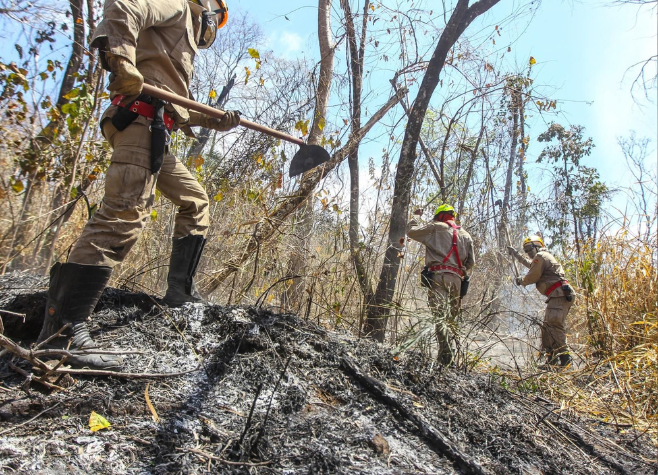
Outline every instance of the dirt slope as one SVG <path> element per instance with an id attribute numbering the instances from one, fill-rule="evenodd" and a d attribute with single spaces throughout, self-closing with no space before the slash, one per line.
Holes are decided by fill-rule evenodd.
<path id="1" fill-rule="evenodd" d="M 161 309 L 150 296 L 107 288 L 95 312 L 93 332 L 98 341 L 115 348 L 144 351 L 142 355 L 127 355 L 124 371 L 156 373 L 192 371 L 182 376 L 156 379 L 129 379 L 85 376 L 57 382 L 68 387 L 63 391 L 49 391 L 9 368 L 11 363 L 29 372 L 31 366 L 5 353 L 0 360 L 0 473 L 236 473 L 271 474 L 360 473 L 367 474 L 444 473 L 551 474 L 656 473 L 655 448 L 639 433 L 619 434 L 602 425 L 561 412 L 558 407 L 527 394 L 510 393 L 486 375 L 443 370 L 410 353 L 396 361 L 385 347 L 344 334 L 333 333 L 293 315 L 279 315 L 264 309 L 193 305 L 175 310 Z M 26 322 L 3 313 L 6 335 L 27 344 L 38 332 L 45 302 L 46 280 L 15 274 L 0 278 L 0 308 L 26 314 Z M 92 410 L 106 417 L 113 427 L 92 433 L 87 425 Z M 150 399 L 161 420 L 156 424 L 144 398 L 147 382 Z"/>

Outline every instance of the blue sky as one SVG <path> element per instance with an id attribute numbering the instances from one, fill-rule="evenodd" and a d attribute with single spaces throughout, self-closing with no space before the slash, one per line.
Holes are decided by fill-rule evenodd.
<path id="1" fill-rule="evenodd" d="M 578 123 L 586 128 L 585 135 L 593 137 L 596 147 L 584 165 L 597 166 L 603 180 L 611 186 L 627 186 L 631 178 L 615 138 L 635 130 L 640 137 L 645 136 L 652 138 L 653 159 L 649 161 L 656 167 L 657 117 L 655 88 L 651 94 L 652 103 L 636 93 L 641 105 L 636 104 L 630 91 L 637 70 L 627 71 L 629 67 L 656 54 L 656 11 L 631 5 L 611 6 L 599 1 L 545 0 L 534 17 L 508 23 L 502 40 L 512 41 L 512 52 L 507 59 L 518 65 L 525 65 L 531 55 L 538 61 L 533 72 L 538 84 L 543 84 L 554 99 L 558 99 L 560 114 L 555 120 L 565 125 Z M 229 8 L 246 10 L 261 24 L 268 40 L 267 48 L 284 57 L 303 56 L 317 62 L 316 3 L 308 0 L 288 0 L 285 4 L 250 0 L 231 0 Z M 486 21 L 490 23 L 506 17 L 520 2 L 512 0 L 503 0 L 491 10 Z M 533 140 L 547 127 L 539 120 L 530 131 Z M 543 144 L 533 143 L 529 151 L 530 159 L 541 151 Z M 472 25 L 467 34 L 477 32 L 477 25 Z"/>
<path id="2" fill-rule="evenodd" d="M 544 0 L 532 19 L 526 16 L 510 22 L 508 15 L 527 0 L 503 0 L 487 14 L 481 25 L 491 26 L 500 22 L 504 27 L 499 44 L 511 44 L 512 52 L 505 54 L 505 60 L 522 71 L 531 55 L 537 59 L 532 75 L 550 97 L 558 100 L 560 114 L 553 119 L 565 125 L 576 124 L 585 126 L 586 137 L 592 137 L 596 147 L 584 164 L 598 168 L 604 181 L 611 187 L 629 185 L 632 179 L 617 143 L 617 137 L 635 129 L 638 136 L 652 138 L 650 163 L 655 170 L 657 135 L 656 89 L 651 91 L 651 101 L 646 101 L 638 90 L 639 105 L 629 91 L 638 69 L 628 71 L 629 67 L 656 54 L 657 46 L 656 30 L 657 26 L 656 11 L 631 5 L 609 6 L 612 0 Z M 229 0 L 229 9 L 247 11 L 261 26 L 267 39 L 265 48 L 284 58 L 304 57 L 313 63 L 319 60 L 317 42 L 317 2 L 313 0 L 289 0 L 282 2 L 255 0 Z M 377 87 L 377 81 L 383 81 L 380 89 L 388 97 L 390 71 L 381 71 L 368 77 L 366 87 Z M 377 155 L 382 148 L 376 133 L 368 137 L 362 149 L 364 157 Z M 546 129 L 545 119 L 536 116 L 529 131 L 533 140 Z M 405 6 L 415 3 L 429 8 L 441 6 L 434 0 L 391 0 Z M 480 41 L 490 34 L 475 23 L 466 31 L 466 36 L 475 35 Z M 529 162 L 541 152 L 543 145 L 532 141 L 529 151 Z M 624 207 L 622 195 L 615 200 L 615 206 Z M 59 51 L 54 54 L 65 56 L 69 51 Z M 10 49 L 7 53 L 12 58 L 16 52 Z M 338 0 L 334 0 L 334 13 L 338 7 Z M 533 191 L 540 189 L 542 184 L 537 183 Z"/>

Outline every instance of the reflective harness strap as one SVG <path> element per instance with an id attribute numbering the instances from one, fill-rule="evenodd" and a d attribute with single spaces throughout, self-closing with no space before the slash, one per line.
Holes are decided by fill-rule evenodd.
<path id="1" fill-rule="evenodd" d="M 446 270 L 457 274 L 462 277 L 463 277 L 463 272 L 459 269 L 451 266 L 445 265 L 435 265 L 437 266 L 433 266 L 428 269 L 431 272 L 436 272 L 442 270 Z"/>

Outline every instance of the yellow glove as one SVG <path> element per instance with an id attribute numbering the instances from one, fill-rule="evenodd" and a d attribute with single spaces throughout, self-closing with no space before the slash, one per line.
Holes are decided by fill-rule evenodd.
<path id="1" fill-rule="evenodd" d="M 240 115 L 239 111 L 226 111 L 224 115 L 221 119 L 210 117 L 204 114 L 194 111 L 189 111 L 190 117 L 189 126 L 200 126 L 204 128 L 211 129 L 218 131 L 227 131 L 234 128 L 240 124 Z"/>
<path id="2" fill-rule="evenodd" d="M 130 96 L 137 96 L 142 92 L 142 88 L 144 81 L 142 74 L 138 70 L 129 60 L 123 57 L 107 53 L 106 58 L 111 70 L 110 81 L 108 89 L 114 93 L 119 95 Z"/>

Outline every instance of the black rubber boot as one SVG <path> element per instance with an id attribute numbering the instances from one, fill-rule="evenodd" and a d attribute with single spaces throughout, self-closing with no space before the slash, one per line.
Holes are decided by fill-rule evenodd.
<path id="1" fill-rule="evenodd" d="M 102 266 L 84 265 L 72 263 L 56 263 L 50 270 L 50 283 L 44 323 L 37 342 L 42 342 L 58 331 L 66 324 L 71 324 L 61 335 L 47 343 L 44 347 L 51 348 L 77 350 L 99 348 L 88 332 L 86 320 L 92 313 L 110 277 L 112 271 L 110 267 Z M 122 363 L 122 359 L 114 355 L 103 355 L 95 354 L 68 357 L 65 363 L 75 367 L 106 370 L 117 370 Z"/>
<path id="2" fill-rule="evenodd" d="M 565 368 L 571 364 L 572 362 L 572 358 L 570 354 L 566 353 L 567 354 L 560 354 L 559 356 L 560 362 L 560 366 Z"/>
<path id="3" fill-rule="evenodd" d="M 206 240 L 203 236 L 197 235 L 189 235 L 182 238 L 173 238 L 169 272 L 167 280 L 168 282 L 168 288 L 163 300 L 168 305 L 172 307 L 177 307 L 187 302 L 206 302 L 199 293 L 194 282 L 194 276 L 196 272 Z"/>

